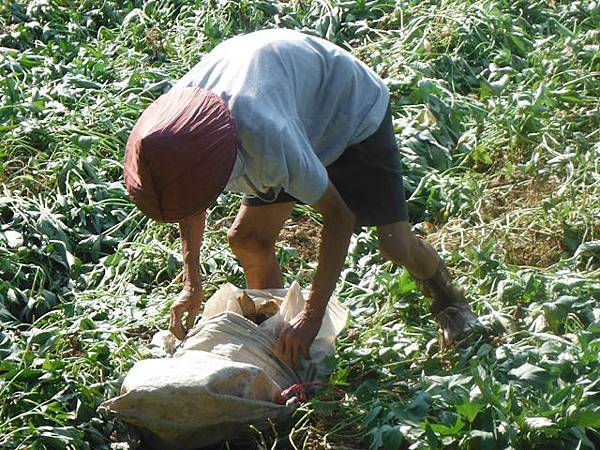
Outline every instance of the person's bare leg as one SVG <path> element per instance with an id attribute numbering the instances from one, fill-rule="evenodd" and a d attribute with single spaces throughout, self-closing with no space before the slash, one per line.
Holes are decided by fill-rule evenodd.
<path id="1" fill-rule="evenodd" d="M 402 221 L 387 225 L 379 226 L 377 229 L 379 244 L 381 252 L 384 256 L 395 263 L 403 266 L 415 277 L 419 279 L 428 279 L 435 273 L 438 268 L 440 259 L 433 248 L 416 237 L 407 221 Z"/>
<path id="2" fill-rule="evenodd" d="M 418 286 L 425 296 L 432 298 L 431 311 L 434 317 L 439 324 L 442 332 L 442 344 L 444 345 L 455 340 L 475 324 L 476 320 L 464 296 L 464 292 L 452 283 L 450 275 L 441 258 L 431 245 L 417 238 L 412 231 L 408 222 L 404 221 L 378 227 L 378 233 L 379 243 L 382 254 L 392 261 L 405 267 L 416 281 Z"/>
<path id="3" fill-rule="evenodd" d="M 228 240 L 231 248 L 242 264 L 246 276 L 248 288 L 255 289 L 283 288 L 281 271 L 274 250 L 274 245 L 285 221 L 289 216 L 294 206 L 294 202 L 288 202 L 269 205 L 253 206 L 242 205 L 231 228 L 228 233 Z"/>

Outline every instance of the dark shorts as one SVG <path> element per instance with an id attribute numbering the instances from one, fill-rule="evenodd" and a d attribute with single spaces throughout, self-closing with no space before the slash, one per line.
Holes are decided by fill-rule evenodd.
<path id="1" fill-rule="evenodd" d="M 386 114 L 376 132 L 361 142 L 347 148 L 340 157 L 326 168 L 330 179 L 348 206 L 356 216 L 356 227 L 383 225 L 408 220 L 408 215 L 403 184 L 400 157 L 396 144 L 392 120 L 391 108 L 389 105 Z M 293 202 L 302 203 L 288 194 L 282 191 L 274 201 L 268 202 L 253 196 L 243 196 L 242 203 L 247 206 L 259 206 L 277 203 Z"/>

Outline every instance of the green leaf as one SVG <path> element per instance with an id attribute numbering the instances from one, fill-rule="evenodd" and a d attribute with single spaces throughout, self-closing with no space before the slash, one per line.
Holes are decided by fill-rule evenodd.
<path id="1" fill-rule="evenodd" d="M 478 414 L 482 409 L 484 405 L 474 402 L 467 400 L 466 402 L 461 404 L 457 406 L 457 412 L 467 419 L 468 422 L 471 423 L 473 422 Z"/>
<path id="2" fill-rule="evenodd" d="M 103 86 L 101 84 L 82 78 L 78 76 L 69 76 L 65 78 L 66 82 L 71 85 L 82 88 L 87 89 L 101 90 Z"/>
<path id="3" fill-rule="evenodd" d="M 483 450 L 494 450 L 498 448 L 496 439 L 493 433 L 491 432 L 480 430 L 471 430 L 469 434 L 473 440 L 477 441 L 477 446 L 473 448 L 479 448 Z"/>
<path id="4" fill-rule="evenodd" d="M 424 391 L 418 391 L 412 403 L 407 407 L 407 411 L 408 411 L 418 418 L 424 417 L 430 409 L 433 400 L 430 394 Z"/>
<path id="5" fill-rule="evenodd" d="M 600 409 L 583 408 L 578 410 L 569 418 L 569 422 L 574 426 L 578 426 L 590 428 L 600 428 Z"/>
<path id="6" fill-rule="evenodd" d="M 364 417 L 363 422 L 363 426 L 368 426 L 369 424 L 375 420 L 382 410 L 382 406 L 376 406 L 370 410 L 368 414 Z"/>
<path id="7" fill-rule="evenodd" d="M 477 353 L 477 357 L 479 358 L 482 358 L 489 354 L 494 348 L 494 347 L 489 344 L 485 343 L 478 349 Z"/>
<path id="8" fill-rule="evenodd" d="M 28 341 L 29 345 L 34 344 L 42 345 L 48 340 L 55 336 L 59 333 L 59 327 L 52 327 L 45 329 L 41 329 L 33 328 L 29 333 L 29 337 Z"/>
<path id="9" fill-rule="evenodd" d="M 76 416 L 77 420 L 81 422 L 85 422 L 90 420 L 94 417 L 95 413 L 95 408 L 91 407 L 87 404 L 78 399 L 76 409 Z"/>
<path id="10" fill-rule="evenodd" d="M 538 429 L 550 427 L 554 426 L 555 424 L 553 421 L 545 417 L 527 417 L 529 418 L 525 418 L 525 424 L 531 429 Z"/>
<path id="11" fill-rule="evenodd" d="M 574 254 L 574 257 L 578 257 L 582 255 L 588 256 L 592 256 L 596 258 L 600 258 L 600 240 L 594 240 L 585 242 L 578 246 L 578 247 Z"/>
<path id="12" fill-rule="evenodd" d="M 46 373 L 45 371 L 37 369 L 32 369 L 26 368 L 20 370 L 16 369 L 11 371 L 0 374 L 0 379 L 4 379 L 9 380 L 14 382 L 19 381 L 32 381 L 37 379 Z"/>
<path id="13" fill-rule="evenodd" d="M 454 425 L 449 426 L 442 424 L 431 424 L 431 427 L 434 432 L 443 436 L 454 436 L 458 434 L 464 427 L 464 423 L 459 415 Z"/>
<path id="14" fill-rule="evenodd" d="M 78 147 L 86 152 L 90 150 L 93 146 L 98 144 L 100 141 L 99 137 L 93 136 L 79 135 L 74 138 L 74 142 Z"/>
<path id="15" fill-rule="evenodd" d="M 84 432 L 73 427 L 56 427 L 45 426 L 37 428 L 43 442 L 50 444 L 52 448 L 61 449 L 74 448 L 73 445 L 79 443 L 79 444 L 83 442 Z"/>
<path id="16" fill-rule="evenodd" d="M 350 368 L 342 368 L 332 373 L 330 377 L 330 384 L 336 386 L 348 386 L 349 384 L 348 377 L 350 372 Z M 115 255 L 120 255 L 119 259 L 123 257 L 123 254 L 121 252 L 117 252 Z"/>
<path id="17" fill-rule="evenodd" d="M 440 447 L 440 443 L 435 433 L 431 428 L 431 424 L 427 424 L 425 428 L 425 434 L 429 445 L 431 450 L 436 450 Z"/>
<path id="18" fill-rule="evenodd" d="M 521 366 L 510 371 L 509 374 L 521 381 L 536 385 L 542 385 L 546 383 L 550 378 L 550 374 L 544 369 L 529 363 L 526 363 Z"/>
<path id="19" fill-rule="evenodd" d="M 384 450 L 399 450 L 403 440 L 403 436 L 398 426 L 393 426 L 385 425 L 382 429 L 382 442 Z"/>

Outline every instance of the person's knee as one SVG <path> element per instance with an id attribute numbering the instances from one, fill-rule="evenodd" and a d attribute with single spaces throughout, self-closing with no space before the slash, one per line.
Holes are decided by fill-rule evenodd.
<path id="1" fill-rule="evenodd" d="M 247 258 L 260 257 L 273 254 L 274 242 L 261 236 L 257 233 L 251 230 L 245 230 L 233 227 L 228 232 L 227 236 L 230 247 L 236 256 L 237 256 L 241 259 Z"/>
<path id="2" fill-rule="evenodd" d="M 410 257 L 410 246 L 406 239 L 402 236 L 393 234 L 384 234 L 379 236 L 379 249 L 381 254 L 387 259 L 402 265 L 405 260 Z"/>
<path id="3" fill-rule="evenodd" d="M 405 262 L 411 258 L 411 254 L 413 250 L 415 237 L 408 224 L 400 223 L 387 226 L 383 226 L 378 229 L 378 238 L 380 251 L 383 256 L 392 261 L 403 266 Z"/>

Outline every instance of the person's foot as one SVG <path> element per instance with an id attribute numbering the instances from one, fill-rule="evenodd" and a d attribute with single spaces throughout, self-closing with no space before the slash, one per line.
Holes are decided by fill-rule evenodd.
<path id="1" fill-rule="evenodd" d="M 440 327 L 441 341 L 442 347 L 446 347 L 465 335 L 472 329 L 478 326 L 479 322 L 475 317 L 471 309 L 467 304 L 457 303 L 448 306 L 433 316 Z"/>
<path id="2" fill-rule="evenodd" d="M 426 297 L 432 298 L 431 311 L 436 321 L 440 326 L 442 345 L 445 346 L 452 343 L 458 339 L 479 323 L 468 304 L 462 289 L 456 287 L 452 282 L 449 271 L 439 256 L 439 264 L 437 270 L 430 278 L 423 280 L 416 279 L 417 286 Z"/>

